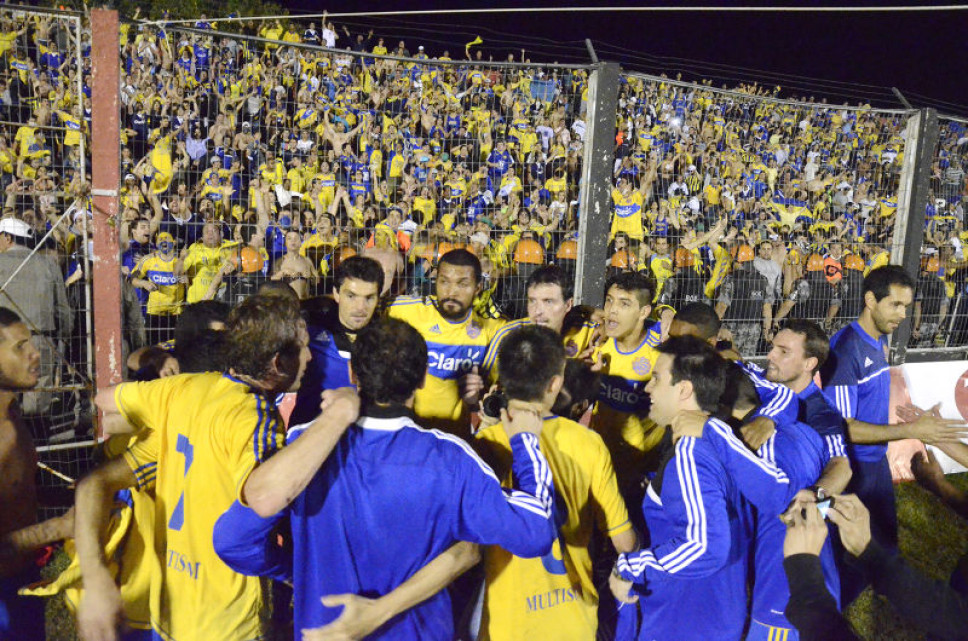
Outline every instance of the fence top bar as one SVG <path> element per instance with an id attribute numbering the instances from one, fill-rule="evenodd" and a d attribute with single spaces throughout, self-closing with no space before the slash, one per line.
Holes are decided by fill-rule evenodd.
<path id="1" fill-rule="evenodd" d="M 939 112 L 938 116 L 939 120 L 946 120 L 959 122 L 964 124 L 968 124 L 968 118 L 956 116 L 940 114 Z"/>
<path id="2" fill-rule="evenodd" d="M 4 3 L 0 8 L 3 12 L 25 12 L 38 14 L 57 15 L 68 17 L 82 17 L 83 13 L 79 11 L 37 7 L 9 4 Z"/>
<path id="3" fill-rule="evenodd" d="M 596 67 L 591 64 L 582 65 L 554 63 L 531 63 L 457 60 L 442 60 L 431 58 L 423 59 L 355 52 L 348 49 L 327 48 L 304 43 L 288 42 L 213 30 L 201 29 L 179 26 L 174 26 L 165 30 L 169 32 L 186 32 L 202 36 L 216 38 L 222 37 L 258 43 L 271 44 L 281 48 L 286 47 L 331 53 L 335 55 L 345 55 L 357 58 L 370 58 L 390 60 L 425 65 L 471 66 L 475 65 L 483 67 L 505 67 L 527 69 L 562 69 L 590 71 Z M 157 22 L 131 21 L 135 24 L 147 26 L 158 26 Z"/>
<path id="4" fill-rule="evenodd" d="M 340 12 L 321 14 L 307 14 L 300 16 L 282 16 L 289 17 L 317 18 L 328 17 L 406 16 L 420 15 L 500 13 L 596 12 L 718 12 L 741 13 L 746 12 L 787 13 L 855 12 L 868 13 L 926 11 L 960 11 L 968 9 L 968 5 L 908 6 L 883 5 L 879 6 L 751 6 L 747 5 L 735 6 L 635 6 L 613 7 L 589 6 L 565 7 L 521 7 L 444 9 L 358 12 Z M 209 19 L 210 22 L 249 20 L 271 20 L 281 16 L 258 16 L 256 17 L 232 17 Z M 169 23 L 189 23 L 194 20 L 176 20 Z"/>
<path id="5" fill-rule="evenodd" d="M 726 89 L 671 79 L 640 72 L 628 72 L 624 75 L 651 81 L 660 82 L 685 88 L 710 91 L 715 93 L 724 94 L 747 100 L 756 100 L 809 108 L 856 111 L 870 111 L 885 114 L 911 115 L 919 110 L 895 109 L 887 109 L 836 104 L 832 103 L 813 103 L 773 97 L 774 96 L 761 96 L 730 89 Z"/>

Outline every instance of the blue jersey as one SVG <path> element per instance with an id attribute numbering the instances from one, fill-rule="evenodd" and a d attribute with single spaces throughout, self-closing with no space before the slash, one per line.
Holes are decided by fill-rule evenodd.
<path id="1" fill-rule="evenodd" d="M 712 637 L 719 639 L 740 639 L 747 614 L 746 580 L 749 524 L 744 502 L 734 480 L 721 461 L 719 452 L 707 435 L 711 424 L 720 422 L 712 418 L 707 424 L 703 438 L 682 437 L 665 456 L 643 502 L 643 511 L 653 545 L 637 552 L 619 555 L 617 568 L 624 578 L 634 582 L 642 619 L 639 639 L 666 639 L 706 641 Z"/>
<path id="2" fill-rule="evenodd" d="M 821 373 L 825 393 L 829 397 L 845 419 L 855 419 L 877 425 L 889 424 L 890 372 L 886 356 L 887 342 L 886 335 L 874 340 L 856 321 L 836 333 L 831 340 L 830 356 Z M 885 457 L 887 449 L 887 444 L 849 444 L 848 451 L 852 459 L 867 462 L 876 462 Z"/>
<path id="3" fill-rule="evenodd" d="M 363 416 L 349 428 L 310 484 L 284 512 L 269 519 L 258 519 L 251 510 L 236 503 L 222 518 L 214 530 L 215 547 L 222 559 L 236 571 L 250 575 L 280 573 L 279 555 L 267 544 L 272 526 L 287 512 L 290 516 L 293 539 L 295 610 L 295 629 L 320 627 L 336 619 L 342 609 L 322 606 L 320 596 L 349 593 L 375 597 L 387 594 L 459 540 L 498 545 L 523 558 L 547 555 L 557 535 L 551 517 L 554 492 L 550 470 L 534 435 L 524 434 L 511 438 L 512 468 L 517 490 L 503 490 L 493 471 L 461 440 L 438 431 L 422 429 L 398 409 L 386 417 Z M 449 595 L 446 589 L 397 617 L 368 639 L 453 639 L 454 633 Z M 290 429 L 290 442 L 299 436 L 302 427 Z"/>
<path id="4" fill-rule="evenodd" d="M 806 424 L 819 434 L 823 441 L 828 461 L 839 456 L 847 457 L 845 442 L 845 422 L 843 417 L 837 409 L 815 383 L 811 382 L 807 387 L 798 394 L 800 401 L 800 413 L 798 417 L 799 421 Z"/>
<path id="5" fill-rule="evenodd" d="M 762 416 L 772 419 L 774 423 L 796 421 L 799 413 L 799 404 L 795 395 L 787 386 L 768 381 L 765 377 L 765 371 L 759 366 L 752 363 L 738 361 L 737 363 L 750 379 L 756 388 L 761 404 L 753 416 Z"/>
<path id="6" fill-rule="evenodd" d="M 753 452 L 734 433 L 730 426 L 719 420 L 709 420 L 705 427 L 703 437 L 718 453 L 721 463 L 735 483 L 742 496 L 762 513 L 770 513 L 777 515 L 784 511 L 795 493 L 801 488 L 793 487 L 784 470 L 776 465 L 770 456 L 759 456 Z M 787 422 L 779 421 L 777 427 Z"/>
<path id="7" fill-rule="evenodd" d="M 342 344 L 344 340 L 348 343 L 348 339 L 330 330 L 309 327 L 310 338 L 309 347 L 312 355 L 302 379 L 290 421 L 291 424 L 296 425 L 311 421 L 319 415 L 322 391 L 352 386 L 349 373 L 350 353 L 348 344 Z"/>
<path id="8" fill-rule="evenodd" d="M 756 517 L 752 618 L 759 623 L 775 627 L 793 629 L 793 625 L 784 616 L 785 607 L 790 597 L 788 581 L 783 566 L 783 544 L 786 534 L 786 527 L 776 514 L 757 512 Z M 790 480 L 791 491 L 798 491 L 816 483 L 829 459 L 825 439 L 812 427 L 800 422 L 784 422 L 778 424 L 776 433 L 760 450 L 761 455 L 781 468 Z M 820 555 L 826 586 L 839 604 L 840 583 L 829 536 Z"/>

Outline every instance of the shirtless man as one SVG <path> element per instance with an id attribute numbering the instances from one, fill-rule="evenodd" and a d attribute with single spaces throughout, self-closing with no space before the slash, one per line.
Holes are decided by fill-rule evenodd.
<path id="1" fill-rule="evenodd" d="M 286 246 L 286 252 L 276 265 L 271 280 L 282 280 L 288 283 L 301 299 L 309 297 L 311 285 L 313 288 L 318 277 L 318 272 L 310 260 L 304 256 L 300 255 L 299 250 L 302 244 L 302 237 L 297 231 L 288 231 L 285 238 Z"/>
<path id="2" fill-rule="evenodd" d="M 17 597 L 17 589 L 38 579 L 36 566 L 32 563 L 33 552 L 41 546 L 70 534 L 72 514 L 37 525 L 37 491 L 34 480 L 37 464 L 37 457 L 29 430 L 21 419 L 18 394 L 37 385 L 40 372 L 40 353 L 31 341 L 31 332 L 16 313 L 6 308 L 0 308 L 0 639 L 31 641 L 44 639 L 43 600 Z"/>

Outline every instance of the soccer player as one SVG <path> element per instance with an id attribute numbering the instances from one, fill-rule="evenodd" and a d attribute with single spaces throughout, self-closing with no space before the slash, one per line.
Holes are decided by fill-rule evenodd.
<path id="1" fill-rule="evenodd" d="M 824 393 L 828 395 L 847 422 L 848 452 L 853 470 L 849 488 L 870 509 L 873 535 L 886 550 L 897 550 L 897 520 L 892 478 L 886 455 L 888 441 L 915 438 L 931 444 L 939 444 L 958 439 L 965 430 L 963 421 L 942 419 L 929 413 L 922 415 L 912 422 L 889 426 L 890 374 L 887 358 L 887 338 L 903 321 L 912 302 L 915 284 L 913 278 L 899 266 L 888 265 L 872 270 L 865 278 L 863 288 L 864 307 L 858 319 L 835 334 L 830 341 L 830 353 L 834 354 L 821 371 Z M 853 601 L 866 584 L 862 577 L 842 569 L 842 593 L 844 606 Z"/>
<path id="2" fill-rule="evenodd" d="M 282 566 L 278 554 L 267 554 L 272 526 L 288 512 L 292 526 L 296 630 L 303 630 L 334 622 L 340 611 L 330 602 L 321 604 L 320 597 L 337 594 L 385 596 L 459 540 L 499 545 L 520 556 L 533 557 L 548 554 L 555 536 L 551 518 L 554 490 L 548 465 L 538 446 L 542 423 L 534 403 L 511 402 L 501 416 L 511 444 L 516 490 L 503 490 L 493 472 L 462 440 L 435 430 L 422 429 L 410 417 L 417 389 L 426 375 L 427 345 L 415 328 L 396 319 L 373 322 L 359 333 L 350 362 L 361 400 L 360 418 L 344 434 L 322 422 L 329 412 L 325 400 L 322 418 L 289 431 L 289 444 L 254 474 L 248 482 L 261 484 L 276 496 L 272 501 L 253 503 L 255 513 L 269 518 L 258 519 L 238 502 L 223 516 L 215 530 L 216 550 L 235 570 L 253 575 L 277 570 Z M 453 639 L 454 631 L 448 594 L 444 590 L 396 617 L 382 628 L 379 638 Z M 343 389 L 326 395 L 347 393 Z"/>
<path id="3" fill-rule="evenodd" d="M 619 552 L 633 552 L 637 540 L 618 489 L 608 451 L 599 435 L 574 421 L 551 413 L 563 383 L 565 352 L 559 334 L 546 327 L 531 325 L 513 330 L 503 342 L 498 360 L 499 378 L 506 399 L 535 405 L 544 418 L 540 442 L 550 467 L 559 499 L 555 509 L 558 536 L 550 552 L 542 558 L 522 558 L 494 545 L 485 550 L 485 597 L 480 639 L 492 640 L 529 638 L 588 639 L 596 638 L 598 595 L 593 581 L 590 545 L 597 526 Z M 512 451 L 505 428 L 499 423 L 485 427 L 477 435 L 505 488 L 513 486 L 511 472 Z"/>
<path id="4" fill-rule="evenodd" d="M 409 296 L 397 298 L 389 307 L 389 317 L 402 320 L 415 327 L 428 344 L 427 381 L 417 392 L 414 411 L 424 424 L 464 438 L 470 438 L 470 412 L 477 407 L 484 380 L 479 373 L 488 344 L 505 321 L 481 318 L 472 308 L 474 298 L 481 289 L 482 269 L 479 259 L 467 250 L 455 249 L 443 255 L 439 260 L 436 283 L 436 296 L 428 298 Z"/>
<path id="5" fill-rule="evenodd" d="M 813 428 L 823 439 L 828 461 L 820 477 L 811 489 L 811 496 L 803 496 L 804 499 L 822 500 L 827 497 L 844 493 L 852 474 L 845 446 L 845 423 L 841 414 L 814 382 L 814 377 L 827 361 L 829 356 L 829 343 L 826 335 L 819 325 L 809 320 L 794 319 L 787 321 L 774 337 L 772 347 L 767 358 L 766 378 L 770 381 L 788 386 L 800 399 L 799 420 Z"/>
<path id="6" fill-rule="evenodd" d="M 757 509 L 754 516 L 755 526 L 753 555 L 754 571 L 750 630 L 746 637 L 747 641 L 768 641 L 779 637 L 794 641 L 798 638 L 796 629 L 782 614 L 790 597 L 788 583 L 782 567 L 783 545 L 786 529 L 779 517 L 778 509 L 785 509 L 792 493 L 799 490 L 805 495 L 804 502 L 813 510 L 814 492 L 805 488 L 815 485 L 829 459 L 824 441 L 814 429 L 798 421 L 781 421 L 776 424 L 775 434 L 760 448 L 760 456 L 781 468 L 789 480 L 783 500 L 768 511 Z M 737 385 L 732 414 L 733 419 L 740 422 L 756 410 L 760 403 L 756 388 L 750 379 L 737 371 L 729 380 Z M 839 579 L 832 546 L 828 542 L 820 554 L 827 587 L 835 597 L 839 596 Z M 745 479 L 737 479 L 740 491 L 744 491 Z"/>
<path id="7" fill-rule="evenodd" d="M 336 303 L 335 310 L 330 306 L 323 310 L 319 318 L 311 318 L 308 327 L 312 356 L 301 384 L 290 420 L 291 424 L 302 424 L 310 421 L 319 414 L 319 400 L 323 390 L 351 386 L 349 371 L 350 350 L 358 332 L 370 322 L 377 307 L 384 280 L 384 273 L 379 263 L 373 259 L 354 256 L 340 263 L 336 271 L 333 288 L 333 297 Z"/>
<path id="8" fill-rule="evenodd" d="M 517 328 L 532 324 L 548 327 L 560 335 L 564 344 L 566 357 L 571 358 L 577 357 L 586 351 L 592 343 L 594 333 L 599 324 L 589 321 L 581 320 L 573 310 L 573 286 L 571 278 L 560 266 L 548 265 L 539 268 L 528 277 L 526 285 L 528 317 L 512 321 L 496 332 L 485 355 L 483 369 L 491 380 L 495 380 L 497 369 L 496 364 L 497 356 L 505 337 Z M 574 318 L 577 322 L 569 322 Z"/>
<path id="9" fill-rule="evenodd" d="M 37 385 L 40 373 L 40 354 L 31 341 L 31 332 L 16 313 L 6 308 L 0 308 L 0 432 L 0 552 L 0 638 L 40 641 L 44 638 L 43 602 L 35 599 L 17 597 L 17 589 L 38 579 L 32 557 L 36 549 L 63 536 L 56 533 L 49 535 L 37 528 L 37 493 L 35 482 L 37 456 L 29 429 L 22 421 L 18 405 L 18 394 Z"/>
<path id="10" fill-rule="evenodd" d="M 799 405 L 796 397 L 788 388 L 767 380 L 763 369 L 750 362 L 744 362 L 728 341 L 717 341 L 722 323 L 711 306 L 703 303 L 691 303 L 682 308 L 676 315 L 670 325 L 669 335 L 673 337 L 680 336 L 694 336 L 716 347 L 724 357 L 737 362 L 756 387 L 762 402 L 751 419 L 741 429 L 744 440 L 755 452 L 773 435 L 777 418 L 787 421 L 796 421 L 799 414 Z"/>
<path id="11" fill-rule="evenodd" d="M 670 439 L 665 439 L 659 470 L 649 486 L 642 507 L 652 543 L 645 550 L 619 555 L 610 583 L 614 596 L 624 603 L 638 601 L 641 618 L 641 639 L 707 640 L 714 629 L 716 639 L 740 639 L 746 618 L 746 576 L 749 521 L 736 476 L 728 471 L 724 454 L 743 463 L 750 483 L 757 477 L 769 484 L 778 477 L 777 468 L 750 453 L 724 422 L 708 416 L 720 410 L 729 374 L 728 363 L 702 340 L 689 336 L 671 338 L 657 348 L 659 352 L 647 391 L 651 397 L 650 418 L 658 425 L 671 427 Z M 634 583 L 634 597 L 628 592 Z"/>
<path id="12" fill-rule="evenodd" d="M 85 590 L 78 612 L 78 626 L 83 638 L 113 639 L 120 605 L 119 591 L 106 565 L 100 533 L 108 520 L 107 508 L 115 491 L 134 486 L 155 491 L 153 570 L 150 591 L 151 628 L 163 638 L 229 640 L 257 638 L 261 635 L 260 611 L 265 607 L 259 580 L 240 576 L 218 559 L 211 544 L 215 521 L 236 499 L 247 500 L 243 486 L 251 471 L 282 443 L 282 422 L 274 401 L 279 393 L 296 388 L 309 358 L 308 337 L 296 302 L 284 297 L 256 295 L 231 311 L 225 332 L 228 372 L 178 375 L 146 383 L 128 383 L 98 392 L 97 404 L 108 415 L 121 415 L 139 434 L 123 456 L 102 466 L 79 483 L 76 498 L 75 537 Z"/>
<path id="13" fill-rule="evenodd" d="M 656 348 L 660 341 L 659 323 L 648 322 L 654 296 L 654 283 L 640 272 L 623 272 L 607 280 L 603 325 L 606 341 L 595 353 L 596 366 L 603 374 L 599 396 L 589 426 L 601 435 L 611 454 L 622 495 L 630 505 L 639 505 L 642 497 L 642 480 L 645 474 L 656 471 L 658 464 L 658 445 L 663 433 L 648 417 L 649 396 L 644 387 L 651 377 L 657 355 Z"/>

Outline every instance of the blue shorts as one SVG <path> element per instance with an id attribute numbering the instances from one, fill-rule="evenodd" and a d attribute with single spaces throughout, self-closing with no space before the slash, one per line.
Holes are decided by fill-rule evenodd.
<path id="1" fill-rule="evenodd" d="M 746 637 L 746 641 L 799 641 L 799 636 L 798 631 L 794 628 L 784 628 L 769 626 L 752 619 L 749 632 Z"/>

